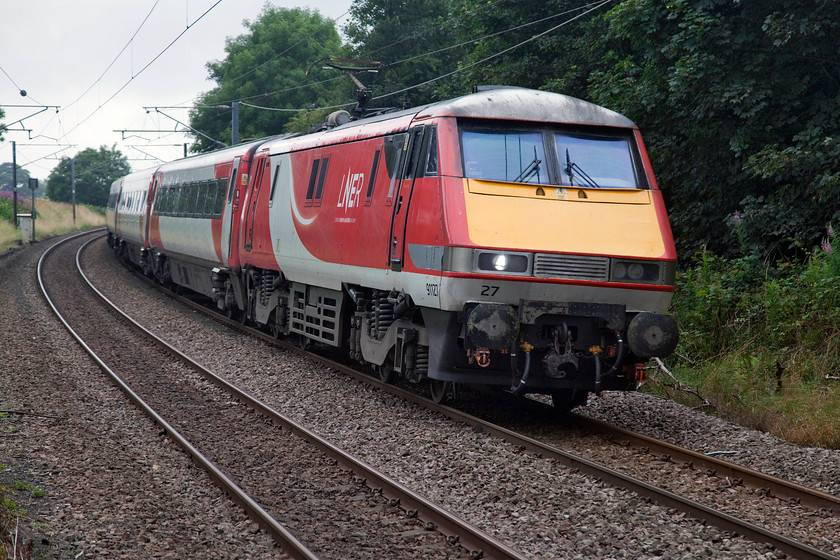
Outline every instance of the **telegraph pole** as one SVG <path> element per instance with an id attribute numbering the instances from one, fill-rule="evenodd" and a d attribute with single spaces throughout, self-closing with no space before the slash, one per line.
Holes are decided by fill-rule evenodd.
<path id="1" fill-rule="evenodd" d="M 12 149 L 12 180 L 13 202 L 13 220 L 15 229 L 18 229 L 17 206 L 17 176 L 16 153 L 16 145 L 15 141 L 11 141 Z"/>
<path id="2" fill-rule="evenodd" d="M 76 220 L 76 196 L 75 173 L 75 155 L 71 160 L 71 178 L 72 200 L 72 208 L 73 222 L 75 226 Z"/>

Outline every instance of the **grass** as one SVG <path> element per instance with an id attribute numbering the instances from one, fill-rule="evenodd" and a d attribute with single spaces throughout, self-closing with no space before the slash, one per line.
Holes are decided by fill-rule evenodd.
<path id="1" fill-rule="evenodd" d="M 72 205 L 67 203 L 55 202 L 45 199 L 36 199 L 35 205 L 37 214 L 35 226 L 36 240 L 73 231 L 105 226 L 104 210 L 82 205 L 76 205 L 76 219 L 74 224 L 72 213 Z M 15 229 L 10 219 L 11 214 L 0 213 L 8 219 L 0 219 L 0 251 L 16 246 L 24 242 L 21 231 Z M 19 208 L 19 213 L 29 213 L 28 200 L 25 206 Z M 0 199 L 0 206 L 4 206 L 4 201 Z"/>

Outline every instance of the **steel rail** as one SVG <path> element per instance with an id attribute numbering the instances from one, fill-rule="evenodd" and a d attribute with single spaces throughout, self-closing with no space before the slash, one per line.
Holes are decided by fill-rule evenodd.
<path id="1" fill-rule="evenodd" d="M 527 560 L 526 556 L 410 489 L 399 482 L 323 438 L 296 421 L 274 409 L 254 396 L 238 388 L 162 339 L 135 321 L 98 290 L 83 272 L 77 255 L 77 265 L 84 280 L 97 295 L 134 328 L 170 352 L 187 365 L 199 371 L 202 375 L 235 398 L 312 445 L 364 480 L 369 487 L 381 489 L 383 495 L 392 500 L 397 500 L 400 507 L 424 521 L 434 524 L 434 528 L 446 536 L 450 542 L 459 544 L 471 552 L 471 557 L 504 560 Z"/>
<path id="2" fill-rule="evenodd" d="M 741 535 L 755 542 L 766 543 L 800 560 L 840 560 L 840 558 L 765 528 L 657 487 L 571 453 L 533 439 L 448 406 L 436 403 L 415 393 L 381 381 L 341 363 L 301 349 L 287 342 L 279 340 L 263 332 L 246 326 L 225 317 L 185 297 L 174 294 L 150 280 L 146 279 L 150 285 L 162 291 L 172 298 L 213 319 L 248 333 L 262 340 L 301 354 L 354 378 L 412 402 L 506 441 L 520 448 L 555 460 L 560 463 L 613 485 L 630 490 L 658 504 L 672 508 L 724 530 Z M 794 493 L 798 485 L 778 479 L 787 488 L 786 492 Z M 740 469 L 736 465 L 728 464 L 731 469 Z M 813 489 L 809 489 L 813 495 L 821 494 Z M 718 461 L 706 456 L 706 460 Z M 750 479 L 745 473 L 743 479 Z"/>
<path id="3" fill-rule="evenodd" d="M 319 560 L 319 558 L 304 545 L 287 529 L 279 523 L 207 458 L 201 453 L 173 427 L 168 423 L 118 376 L 85 342 L 65 319 L 49 295 L 43 275 L 43 264 L 52 251 L 61 245 L 90 232 L 63 239 L 46 250 L 39 260 L 37 267 L 37 278 L 40 289 L 49 306 L 71 335 L 121 390 L 142 410 L 166 431 L 175 442 L 188 453 L 194 462 L 200 467 L 230 496 L 232 500 L 243 508 L 251 519 L 270 534 L 281 547 L 291 556 L 299 560 Z M 76 257 L 77 266 L 81 272 L 79 256 L 84 248 L 95 239 L 87 242 L 78 251 Z"/>
<path id="4" fill-rule="evenodd" d="M 752 469 L 684 448 L 647 436 L 624 429 L 593 418 L 575 414 L 571 416 L 585 428 L 614 440 L 627 441 L 629 445 L 663 455 L 664 459 L 687 462 L 694 468 L 706 469 L 721 477 L 728 477 L 734 486 L 739 483 L 755 488 L 764 490 L 767 495 L 805 505 L 812 508 L 826 510 L 836 515 L 840 512 L 840 497 L 829 494 L 757 471 Z"/>

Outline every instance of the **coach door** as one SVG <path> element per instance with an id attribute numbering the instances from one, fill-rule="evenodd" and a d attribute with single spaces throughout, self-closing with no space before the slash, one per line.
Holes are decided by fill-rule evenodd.
<path id="1" fill-rule="evenodd" d="M 231 234 L 233 218 L 232 216 L 233 210 L 234 191 L 237 187 L 237 178 L 241 157 L 236 157 L 233 162 L 232 171 L 229 181 L 227 198 L 225 204 L 222 220 L 222 234 L 221 239 L 222 261 L 225 265 L 229 265 L 230 254 L 231 250 Z"/>
<path id="2" fill-rule="evenodd" d="M 408 214 L 411 197 L 416 178 L 423 174 L 416 172 L 424 144 L 424 136 L 434 127 L 418 126 L 406 133 L 392 138 L 403 138 L 403 145 L 397 156 L 398 160 L 395 166 L 397 173 L 393 176 L 388 202 L 393 201 L 394 206 L 391 224 L 391 238 L 389 249 L 389 263 L 391 270 L 401 271 L 403 265 L 405 245 L 405 238 Z M 386 143 L 386 158 L 388 148 Z"/>
<path id="3" fill-rule="evenodd" d="M 245 230 L 244 250 L 249 252 L 252 250 L 254 234 L 255 221 L 259 196 L 263 182 L 266 178 L 266 173 L 270 174 L 270 159 L 267 157 L 260 157 L 253 163 L 254 171 L 254 175 L 250 193 L 247 202 L 245 221 Z"/>
<path id="4" fill-rule="evenodd" d="M 160 172 L 155 172 L 153 176 L 153 181 L 152 188 L 146 201 L 146 206 L 144 214 L 141 218 L 141 220 L 145 220 L 143 231 L 144 238 L 143 239 L 144 245 L 149 246 L 151 245 L 151 229 L 152 213 L 158 187 L 160 183 Z"/>

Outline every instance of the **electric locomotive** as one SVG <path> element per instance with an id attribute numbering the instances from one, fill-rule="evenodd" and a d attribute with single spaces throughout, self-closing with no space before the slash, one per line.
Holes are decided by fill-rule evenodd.
<path id="1" fill-rule="evenodd" d="M 147 247 L 159 279 L 205 293 L 222 310 L 268 329 L 276 335 L 345 349 L 353 360 L 374 366 L 382 380 L 429 381 L 434 400 L 443 401 L 458 384 L 493 385 L 521 393 L 549 393 L 559 409 L 584 404 L 590 391 L 635 389 L 649 357 L 665 357 L 676 348 L 677 324 L 666 312 L 674 290 L 676 254 L 665 208 L 638 129 L 628 118 L 596 105 L 560 94 L 508 87 L 492 87 L 452 100 L 356 120 L 343 111 L 332 115 L 328 129 L 307 135 L 280 137 L 160 166 L 149 194 Z M 199 168 L 218 186 L 202 189 Z M 210 189 L 216 206 L 207 212 Z"/>

